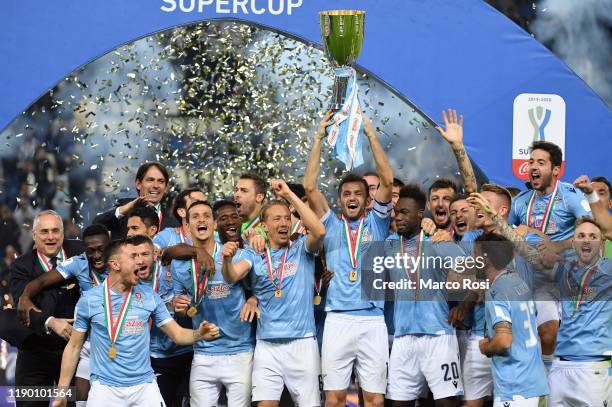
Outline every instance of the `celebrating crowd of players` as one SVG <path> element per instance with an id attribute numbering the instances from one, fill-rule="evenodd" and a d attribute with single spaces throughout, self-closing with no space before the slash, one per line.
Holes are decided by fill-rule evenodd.
<path id="1" fill-rule="evenodd" d="M 339 182 L 335 212 L 318 186 L 322 146 L 331 114 L 322 119 L 314 139 L 302 185 L 263 179 L 253 172 L 240 175 L 233 198 L 210 202 L 205 192 L 194 187 L 180 192 L 168 206 L 165 198 L 170 176 L 164 165 L 153 162 L 140 165 L 134 182 L 140 196 L 122 201 L 83 230 L 82 242 L 64 240 L 61 218 L 51 210 L 38 213 L 33 226 L 34 249 L 15 261 L 10 272 L 10 291 L 18 303 L 18 319 L 33 332 L 19 347 L 16 386 L 76 386 L 78 403 L 94 406 L 179 406 L 186 399 L 193 406 L 240 406 L 277 407 L 285 391 L 298 406 L 344 406 L 352 379 L 357 382 L 364 406 L 403 405 L 532 406 L 612 406 L 609 372 L 612 340 L 612 307 L 607 299 L 612 290 L 612 263 L 603 254 L 605 240 L 612 237 L 611 192 L 607 179 L 580 177 L 573 185 L 559 181 L 561 150 L 550 142 L 534 142 L 529 163 L 530 188 L 513 196 L 508 189 L 491 183 L 479 187 L 462 141 L 462 119 L 449 109 L 438 131 L 453 148 L 463 180 L 463 192 L 451 180 L 437 179 L 426 193 L 417 185 L 396 180 L 370 121 L 365 118 L 365 132 L 376 164 L 376 173 L 345 175 Z M 372 268 L 364 254 L 376 244 L 388 256 L 476 256 L 484 260 L 479 273 L 461 272 L 438 265 L 391 266 L 385 274 L 391 279 L 416 281 L 416 289 L 393 290 L 393 300 L 370 299 L 362 292 Z M 419 288 L 420 280 L 446 282 L 455 279 L 487 279 L 489 288 L 463 291 L 459 300 L 450 301 L 447 289 Z M 67 399 L 57 398 L 53 405 L 64 405 Z"/>

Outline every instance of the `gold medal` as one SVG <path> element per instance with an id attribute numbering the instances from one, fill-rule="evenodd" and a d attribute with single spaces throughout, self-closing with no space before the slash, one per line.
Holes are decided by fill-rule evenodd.
<path id="1" fill-rule="evenodd" d="M 187 311 L 186 313 L 188 317 L 193 318 L 197 313 L 197 308 L 195 306 L 191 306 Z"/>
<path id="2" fill-rule="evenodd" d="M 313 300 L 313 304 L 318 306 L 319 305 L 321 304 L 322 299 L 320 295 L 316 295 Z"/>
<path id="3" fill-rule="evenodd" d="M 357 281 L 358 277 L 357 275 L 357 271 L 356 269 L 352 269 L 349 275 L 349 279 L 352 283 L 353 282 Z"/>
<path id="4" fill-rule="evenodd" d="M 117 351 L 114 345 L 114 344 L 109 348 L 108 352 L 108 356 L 112 359 L 116 359 L 115 358 L 117 354 Z"/>
<path id="5" fill-rule="evenodd" d="M 275 297 L 277 298 L 281 298 L 282 296 L 282 290 L 278 289 L 275 292 Z"/>

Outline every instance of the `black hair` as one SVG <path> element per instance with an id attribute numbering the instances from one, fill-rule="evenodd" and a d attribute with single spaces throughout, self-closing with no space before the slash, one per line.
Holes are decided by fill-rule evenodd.
<path id="1" fill-rule="evenodd" d="M 109 232 L 105 225 L 99 224 L 93 224 L 88 226 L 83 230 L 82 235 L 82 239 L 84 240 L 88 237 L 93 236 L 104 235 L 109 236 Z"/>
<path id="2" fill-rule="evenodd" d="M 605 176 L 596 176 L 591 179 L 591 182 L 600 182 L 605 184 L 608 188 L 609 197 L 610 196 L 612 196 L 612 187 L 610 183 Z"/>
<path id="3" fill-rule="evenodd" d="M 305 189 L 302 184 L 296 183 L 289 183 L 287 184 L 290 190 L 301 200 L 305 197 Z"/>
<path id="4" fill-rule="evenodd" d="M 399 179 L 394 177 L 393 180 L 392 186 L 396 187 L 400 187 L 400 188 L 404 186 L 406 184 L 403 181 Z"/>
<path id="5" fill-rule="evenodd" d="M 148 162 L 140 165 L 137 171 L 135 179 L 138 181 L 142 182 L 147 171 L 152 167 L 156 167 L 162 174 L 167 184 L 169 181 L 169 175 L 168 171 L 164 165 L 158 162 Z"/>
<path id="6" fill-rule="evenodd" d="M 199 201 L 194 201 L 187 209 L 186 217 L 186 221 L 189 222 L 189 213 L 191 209 L 197 206 L 203 205 L 208 207 L 211 208 L 211 212 L 212 211 L 212 207 L 210 203 L 207 201 L 197 200 Z"/>
<path id="7" fill-rule="evenodd" d="M 189 188 L 181 191 L 175 198 L 173 202 L 173 206 L 172 213 L 175 218 L 181 225 L 182 219 L 178 213 L 178 209 L 186 209 L 186 198 L 190 196 L 193 192 L 199 192 L 204 193 L 201 189 L 193 187 L 195 188 Z"/>
<path id="8" fill-rule="evenodd" d="M 338 195 L 341 196 L 343 186 L 347 183 L 361 183 L 364 188 L 364 191 L 366 198 L 369 196 L 369 187 L 366 180 L 361 175 L 354 173 L 350 172 L 344 176 L 340 181 L 338 188 Z"/>
<path id="9" fill-rule="evenodd" d="M 218 215 L 218 211 L 222 208 L 228 206 L 230 206 L 234 208 L 237 208 L 236 204 L 234 201 L 227 199 L 222 199 L 215 201 L 212 206 L 212 210 L 214 219 L 217 219 Z"/>
<path id="10" fill-rule="evenodd" d="M 457 185 L 451 180 L 447 178 L 442 178 L 438 179 L 432 183 L 428 190 L 428 196 L 431 196 L 432 191 L 434 190 L 443 189 L 447 189 L 449 188 L 453 190 L 453 194 L 457 193 L 458 189 Z"/>
<path id="11" fill-rule="evenodd" d="M 531 151 L 537 150 L 541 150 L 545 151 L 549 153 L 551 163 L 553 167 L 561 167 L 563 159 L 563 155 L 562 151 L 559 146 L 553 143 L 546 141 L 534 141 L 531 147 Z"/>
<path id="12" fill-rule="evenodd" d="M 492 264 L 495 269 L 500 270 L 506 267 L 512 260 L 514 256 L 514 252 L 512 243 L 502 235 L 492 232 L 485 232 L 475 240 L 475 244 L 481 249 L 482 253 Z"/>
<path id="13" fill-rule="evenodd" d="M 263 194 L 265 199 L 267 192 L 267 184 L 265 180 L 258 174 L 254 172 L 245 172 L 240 175 L 238 179 L 248 179 L 254 181 L 256 194 Z"/>
<path id="14" fill-rule="evenodd" d="M 128 213 L 127 217 L 128 221 L 131 217 L 139 217 L 147 228 L 154 226 L 159 227 L 159 217 L 154 209 L 148 206 L 137 206 Z"/>
<path id="15" fill-rule="evenodd" d="M 125 244 L 128 245 L 138 246 L 144 244 L 146 244 L 153 245 L 153 241 L 147 236 L 142 234 L 138 234 L 129 237 L 125 239 Z"/>
<path id="16" fill-rule="evenodd" d="M 400 189 L 399 194 L 399 199 L 406 198 L 412 199 L 416 202 L 419 209 L 424 209 L 426 205 L 427 197 L 423 191 L 418 185 L 414 184 L 406 184 Z"/>

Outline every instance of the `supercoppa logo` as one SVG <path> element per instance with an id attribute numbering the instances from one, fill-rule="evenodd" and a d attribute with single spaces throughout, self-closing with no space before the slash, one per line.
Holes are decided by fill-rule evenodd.
<path id="1" fill-rule="evenodd" d="M 178 11 L 186 13 L 197 12 L 197 13 L 240 14 L 247 15 L 251 14 L 260 15 L 266 14 L 279 15 L 285 14 L 292 15 L 295 10 L 303 5 L 303 0 L 162 0 L 161 10 L 168 13 Z"/>

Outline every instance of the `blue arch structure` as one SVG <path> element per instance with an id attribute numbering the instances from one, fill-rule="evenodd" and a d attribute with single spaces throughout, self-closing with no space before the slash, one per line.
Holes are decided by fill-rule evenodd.
<path id="1" fill-rule="evenodd" d="M 321 43 L 317 12 L 329 9 L 361 9 L 367 12 L 365 42 L 359 64 L 382 79 L 431 117 L 439 120 L 442 109 L 454 107 L 466 116 L 465 143 L 471 157 L 492 180 L 507 185 L 521 185 L 512 172 L 512 124 L 513 100 L 521 93 L 559 94 L 565 101 L 567 110 L 565 179 L 570 180 L 583 173 L 610 175 L 609 151 L 612 132 L 612 110 L 581 79 L 544 47 L 504 16 L 480 0 L 136 0 L 30 1 L 10 0 L 3 4 L 0 20 L 2 30 L 0 76 L 0 130 L 39 96 L 76 68 L 125 42 L 159 30 L 182 24 L 214 18 L 236 18 L 269 26 L 315 43 Z M 193 11 L 180 11 L 181 4 L 187 9 L 193 4 Z"/>

